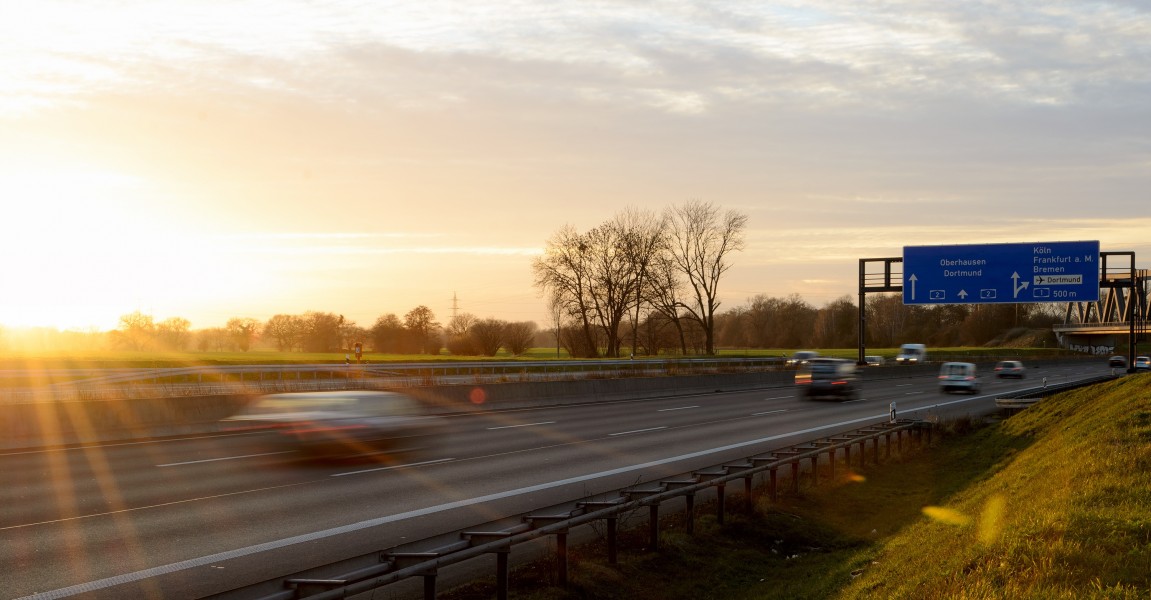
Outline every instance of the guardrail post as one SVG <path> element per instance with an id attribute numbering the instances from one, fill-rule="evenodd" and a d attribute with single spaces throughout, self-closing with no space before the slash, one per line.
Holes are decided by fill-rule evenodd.
<path id="1" fill-rule="evenodd" d="M 608 562 L 611 565 L 616 565 L 618 556 L 617 547 L 617 539 L 618 518 L 613 516 L 606 519 L 607 532 Z"/>
<path id="2" fill-rule="evenodd" d="M 652 551 L 658 550 L 658 536 L 659 538 L 658 522 L 659 510 L 658 503 L 649 504 L 649 529 L 650 547 Z"/>
<path id="3" fill-rule="evenodd" d="M 791 463 L 791 476 L 792 490 L 795 495 L 798 495 L 799 491 L 799 460 L 793 459 Z"/>
<path id="4" fill-rule="evenodd" d="M 890 459 L 891 436 L 891 432 L 885 432 L 884 437 L 884 459 Z"/>
<path id="5" fill-rule="evenodd" d="M 557 582 L 559 586 L 563 587 L 567 585 L 568 581 L 568 553 L 567 540 L 568 532 L 566 530 L 556 533 L 557 551 Z"/>
<path id="6" fill-rule="evenodd" d="M 686 533 L 690 534 L 694 534 L 694 494 L 685 494 L 686 506 Z"/>
<path id="7" fill-rule="evenodd" d="M 849 472 L 851 467 L 851 448 L 854 442 L 848 442 L 844 447 L 845 461 L 845 465 Z"/>
<path id="8" fill-rule="evenodd" d="M 725 485 L 721 482 L 716 484 L 717 492 L 717 523 L 723 526 L 725 519 Z"/>
<path id="9" fill-rule="evenodd" d="M 436 592 L 436 587 L 437 571 L 434 569 L 426 573 L 420 575 L 423 577 L 423 590 L 424 600 L 435 600 Z"/>
<path id="10" fill-rule="evenodd" d="M 509 588 L 509 563 L 510 547 L 496 551 L 497 565 L 497 600 L 507 600 Z"/>
<path id="11" fill-rule="evenodd" d="M 878 435 L 872 438 L 873 442 L 874 461 L 876 465 L 880 465 L 880 439 Z"/>
<path id="12" fill-rule="evenodd" d="M 833 446 L 828 450 L 829 462 L 829 476 L 832 481 L 835 477 L 835 466 L 837 454 L 837 449 Z"/>
<path id="13" fill-rule="evenodd" d="M 812 482 L 813 486 L 818 486 L 819 481 L 818 478 L 818 467 L 819 453 L 817 452 L 811 457 L 812 473 Z"/>
<path id="14" fill-rule="evenodd" d="M 770 498 L 773 502 L 777 501 L 778 497 L 777 492 L 777 468 L 770 468 L 769 485 L 769 492 Z"/>
<path id="15" fill-rule="evenodd" d="M 744 480 L 745 495 L 747 502 L 747 508 L 750 512 L 754 508 L 753 489 L 753 476 L 749 475 Z"/>

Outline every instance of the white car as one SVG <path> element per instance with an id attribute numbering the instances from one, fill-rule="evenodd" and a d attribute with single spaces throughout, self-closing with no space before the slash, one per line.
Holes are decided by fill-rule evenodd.
<path id="1" fill-rule="evenodd" d="M 974 394 L 980 391 L 981 383 L 977 373 L 976 365 L 972 363 L 960 362 L 947 362 L 942 364 L 939 376 L 940 387 L 943 392 L 948 393 L 955 391 L 962 391 Z"/>
<path id="2" fill-rule="evenodd" d="M 1025 377 L 1025 371 L 1024 367 L 1020 361 L 999 361 L 994 368 L 995 375 L 999 378 L 1007 378 L 1009 377 L 1021 379 Z"/>
<path id="3" fill-rule="evenodd" d="M 1135 358 L 1133 367 L 1135 371 L 1151 371 L 1151 357 L 1145 356 L 1139 356 Z"/>

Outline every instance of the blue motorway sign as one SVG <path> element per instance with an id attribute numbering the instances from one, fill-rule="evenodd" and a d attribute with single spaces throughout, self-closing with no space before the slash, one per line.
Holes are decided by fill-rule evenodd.
<path id="1" fill-rule="evenodd" d="M 1099 296 L 1099 241 L 1076 241 L 938 246 L 905 246 L 903 257 L 903 304 L 951 304 L 1097 301 Z"/>

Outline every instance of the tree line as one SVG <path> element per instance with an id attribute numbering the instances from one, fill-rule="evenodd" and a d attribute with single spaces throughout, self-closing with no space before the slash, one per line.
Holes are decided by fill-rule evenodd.
<path id="1" fill-rule="evenodd" d="M 553 326 L 561 345 L 574 357 L 620 356 L 630 332 L 631 353 L 637 353 L 646 344 L 650 352 L 652 336 L 674 336 L 679 353 L 715 354 L 719 283 L 731 265 L 730 253 L 743 249 L 747 215 L 732 210 L 723 211 L 712 203 L 694 200 L 668 208 L 661 214 L 629 207 L 589 231 L 581 232 L 569 225 L 560 229 L 547 241 L 543 254 L 532 262 L 535 285 L 548 299 Z M 689 352 L 689 344 L 696 336 L 702 336 L 701 352 Z"/>
<path id="2" fill-rule="evenodd" d="M 358 342 L 367 351 L 396 354 L 439 354 L 445 346 L 452 354 L 495 356 L 501 349 L 512 355 L 522 354 L 534 345 L 538 326 L 533 322 L 509 322 L 492 318 L 480 319 L 468 313 L 462 313 L 452 318 L 446 327 L 441 327 L 430 308 L 421 305 L 407 312 L 402 318 L 393 313 L 380 316 L 371 327 L 365 328 L 339 314 L 311 310 L 302 314 L 276 314 L 264 322 L 250 318 L 230 318 L 224 326 L 191 331 L 189 320 L 177 317 L 156 322 L 152 316 L 138 311 L 121 316 L 118 327 L 109 334 L 112 344 L 119 348 L 138 351 L 153 350 L 248 351 L 260 343 L 283 352 L 351 352 Z"/>

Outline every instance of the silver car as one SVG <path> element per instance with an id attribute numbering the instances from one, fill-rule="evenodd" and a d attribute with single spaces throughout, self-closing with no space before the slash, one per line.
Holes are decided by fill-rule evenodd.
<path id="1" fill-rule="evenodd" d="M 975 364 L 963 362 L 947 362 L 942 364 L 939 376 L 940 389 L 947 394 L 954 391 L 963 391 L 974 394 L 980 392 L 981 384 Z"/>
<path id="2" fill-rule="evenodd" d="M 238 414 L 225 420 L 232 429 L 265 429 L 275 433 L 280 444 L 312 455 L 331 456 L 374 454 L 410 454 L 427 447 L 441 432 L 443 426 L 440 418 L 427 415 L 418 401 L 403 394 L 379 391 L 328 391 L 271 394 L 263 396 Z"/>

